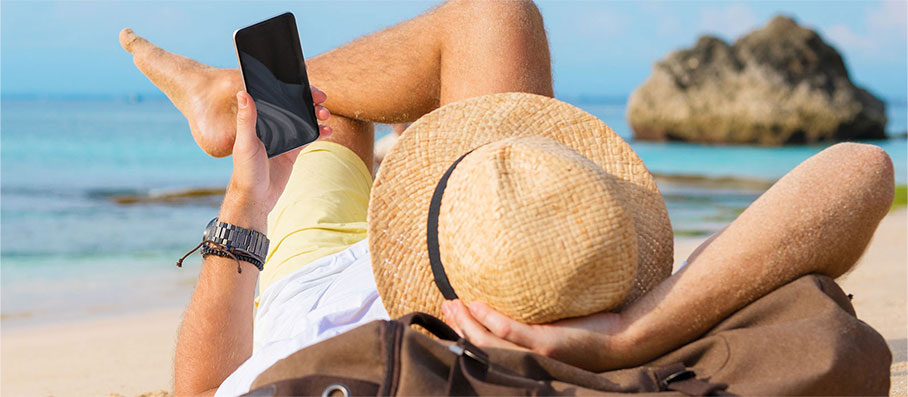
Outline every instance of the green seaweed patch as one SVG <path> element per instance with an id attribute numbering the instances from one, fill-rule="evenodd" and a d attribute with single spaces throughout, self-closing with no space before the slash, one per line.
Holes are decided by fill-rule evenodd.
<path id="1" fill-rule="evenodd" d="M 4 313 L 0 314 L 0 321 L 6 321 L 16 319 L 23 319 L 33 317 L 35 313 L 26 311 L 24 312 L 8 313 Z"/>
<path id="2" fill-rule="evenodd" d="M 746 208 L 740 207 L 735 207 L 718 205 L 714 207 L 715 212 L 711 214 L 700 217 L 701 220 L 713 222 L 724 222 L 728 223 L 734 220 L 742 213 L 746 210 Z"/>
<path id="3" fill-rule="evenodd" d="M 675 237 L 698 237 L 705 236 L 710 234 L 710 232 L 702 230 L 682 229 L 676 229 L 673 231 Z"/>
<path id="4" fill-rule="evenodd" d="M 653 175 L 656 181 L 657 185 L 670 184 L 674 184 L 691 187 L 706 188 L 715 188 L 764 191 L 769 189 L 776 182 L 773 180 L 767 180 L 743 177 L 721 176 L 710 176 L 694 174 L 665 174 L 657 173 Z"/>
<path id="5" fill-rule="evenodd" d="M 895 188 L 895 192 L 894 199 L 892 204 L 891 209 L 892 210 L 908 206 L 908 185 L 897 185 Z"/>
<path id="6" fill-rule="evenodd" d="M 187 189 L 165 190 L 161 191 L 135 194 L 115 194 L 111 195 L 107 198 L 115 203 L 122 205 L 149 204 L 155 203 L 162 204 L 170 204 L 174 205 L 192 203 L 205 203 L 215 205 L 220 205 L 220 200 L 225 193 L 225 188 L 189 188 Z"/>

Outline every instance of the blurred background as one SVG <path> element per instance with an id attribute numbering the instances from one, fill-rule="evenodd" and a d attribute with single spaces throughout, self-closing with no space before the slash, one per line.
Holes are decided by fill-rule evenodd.
<path id="1" fill-rule="evenodd" d="M 217 67 L 237 67 L 231 37 L 234 30 L 285 11 L 295 13 L 305 56 L 311 57 L 356 38 L 425 12 L 436 3 L 416 1 L 322 2 L 86 2 L 21 2 L 4 0 L 0 6 L 0 182 L 0 249 L 3 326 L 184 305 L 201 260 L 191 256 L 182 272 L 173 262 L 199 241 L 202 228 L 216 214 L 220 196 L 205 194 L 224 187 L 230 174 L 230 159 L 210 159 L 194 144 L 184 118 L 134 66 L 131 58 L 117 43 L 118 32 L 126 26 L 163 48 Z M 677 238 L 702 238 L 730 222 L 779 177 L 831 143 L 775 147 L 636 141 L 626 118 L 629 95 L 649 77 L 655 63 L 673 51 L 693 47 L 704 33 L 730 43 L 781 14 L 816 32 L 842 55 L 852 81 L 886 102 L 886 139 L 869 142 L 883 147 L 894 160 L 901 205 L 905 202 L 908 63 L 905 1 L 558 2 L 539 1 L 551 47 L 556 96 L 598 116 L 629 141 L 655 175 L 666 199 Z M 388 126 L 379 126 L 378 139 L 389 132 Z"/>

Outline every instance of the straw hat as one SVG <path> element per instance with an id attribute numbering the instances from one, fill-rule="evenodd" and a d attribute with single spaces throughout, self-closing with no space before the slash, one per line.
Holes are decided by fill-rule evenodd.
<path id="1" fill-rule="evenodd" d="M 444 293 L 469 302 L 480 300 L 514 319 L 529 323 L 543 323 L 617 308 L 637 298 L 671 274 L 673 234 L 664 201 L 644 163 L 620 137 L 603 122 L 576 107 L 548 97 L 522 93 L 506 93 L 477 97 L 447 105 L 424 116 L 408 128 L 383 162 L 373 186 L 368 214 L 368 232 L 374 277 L 383 302 L 392 319 L 416 310 L 440 316 Z M 430 261 L 430 250 L 436 264 L 435 277 Z"/>

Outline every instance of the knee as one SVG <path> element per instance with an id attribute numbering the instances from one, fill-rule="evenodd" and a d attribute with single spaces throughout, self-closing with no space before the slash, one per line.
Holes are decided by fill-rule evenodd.
<path id="1" fill-rule="evenodd" d="M 486 0 L 452 0 L 444 5 L 449 9 L 465 20 L 461 27 L 477 29 L 485 31 L 492 29 L 499 31 L 514 32 L 521 34 L 534 35 L 544 31 L 544 26 L 542 16 L 537 7 L 532 1 L 525 0 L 492 1 Z"/>
<path id="2" fill-rule="evenodd" d="M 823 154 L 835 157 L 833 163 L 840 167 L 839 174 L 847 186 L 862 199 L 862 204 L 867 210 L 885 213 L 890 207 L 894 197 L 894 173 L 892 161 L 888 154 L 878 146 L 868 144 L 850 143 L 839 143 L 826 149 Z"/>

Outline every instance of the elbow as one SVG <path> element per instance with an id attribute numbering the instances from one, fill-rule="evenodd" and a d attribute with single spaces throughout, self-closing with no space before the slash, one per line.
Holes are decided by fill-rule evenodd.
<path id="1" fill-rule="evenodd" d="M 849 230 L 849 235 L 836 243 L 850 247 L 842 257 L 827 259 L 830 266 L 818 272 L 833 277 L 838 277 L 850 270 L 862 255 L 881 221 L 889 211 L 894 198 L 895 187 L 893 165 L 889 155 L 881 148 L 875 145 L 851 143 L 845 143 L 832 146 L 826 150 L 835 153 L 839 166 L 839 179 L 827 182 L 840 184 L 838 202 L 832 222 L 844 222 L 842 230 Z"/>
<path id="2" fill-rule="evenodd" d="M 890 156 L 881 148 L 875 145 L 854 143 L 842 143 L 833 146 L 826 150 L 836 152 L 840 162 L 844 185 L 848 187 L 847 194 L 863 208 L 863 215 L 880 220 L 888 211 L 893 201 L 895 188 L 894 173 L 893 165 Z"/>

